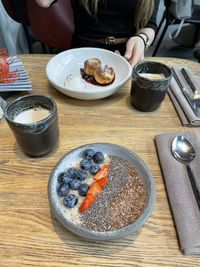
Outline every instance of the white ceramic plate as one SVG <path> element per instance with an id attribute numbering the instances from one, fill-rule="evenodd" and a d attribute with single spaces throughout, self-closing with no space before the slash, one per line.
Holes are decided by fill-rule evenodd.
<path id="1" fill-rule="evenodd" d="M 61 92 L 71 97 L 79 99 L 88 100 L 98 99 L 106 97 L 111 95 L 117 91 L 131 76 L 132 69 L 130 65 L 125 58 L 117 54 L 107 50 L 96 48 L 79 48 L 75 49 L 71 49 L 60 53 L 53 57 L 48 63 L 46 67 L 46 74 L 49 81 L 53 86 Z M 83 68 L 84 61 L 91 58 L 99 58 L 103 64 L 108 64 L 114 69 L 115 73 L 115 79 L 113 83 L 109 85 L 105 86 L 99 86 L 93 85 L 85 81 L 81 78 L 80 69 Z M 72 74 L 78 76 L 82 86 L 67 85 L 67 87 L 64 82 L 68 74 Z"/>
<path id="2" fill-rule="evenodd" d="M 75 149 L 63 156 L 53 169 L 49 179 L 48 190 L 49 201 L 51 209 L 54 214 L 59 221 L 68 229 L 72 232 L 87 239 L 98 240 L 109 240 L 113 239 L 120 238 L 129 234 L 133 234 L 137 235 L 138 230 L 142 227 L 150 215 L 153 209 L 156 194 L 155 189 L 154 179 L 149 169 L 142 159 L 139 158 L 136 154 L 125 148 L 115 144 L 105 143 L 95 143 L 82 146 Z M 74 223 L 69 219 L 65 208 L 61 202 L 59 196 L 57 195 L 58 179 L 59 174 L 75 164 L 83 155 L 83 151 L 91 147 L 95 151 L 100 151 L 105 154 L 118 156 L 125 159 L 125 160 L 130 161 L 137 171 L 139 176 L 143 182 L 147 200 L 146 207 L 142 214 L 131 224 L 121 229 L 113 231 L 102 232 L 92 231 L 86 229 Z"/>

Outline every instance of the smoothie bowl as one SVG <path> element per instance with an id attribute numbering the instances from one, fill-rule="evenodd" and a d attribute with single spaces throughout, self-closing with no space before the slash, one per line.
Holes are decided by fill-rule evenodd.
<path id="1" fill-rule="evenodd" d="M 84 238 L 94 240 L 110 240 L 120 238 L 130 234 L 136 234 L 144 224 L 152 212 L 155 200 L 155 186 L 153 177 L 150 171 L 144 162 L 137 155 L 125 148 L 118 145 L 106 143 L 95 143 L 85 145 L 75 149 L 64 155 L 54 168 L 50 176 L 48 187 L 48 193 L 51 210 L 59 221 L 70 231 Z"/>

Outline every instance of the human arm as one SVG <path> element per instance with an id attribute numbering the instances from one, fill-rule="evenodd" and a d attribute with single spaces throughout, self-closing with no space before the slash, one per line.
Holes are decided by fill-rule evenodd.
<path id="1" fill-rule="evenodd" d="M 133 66 L 136 64 L 136 63 L 144 58 L 144 54 L 146 50 L 146 48 L 144 42 L 146 43 L 147 43 L 147 35 L 148 37 L 148 45 L 151 45 L 152 41 L 153 42 L 155 35 L 155 30 L 152 28 L 146 27 L 148 28 L 143 28 L 139 30 L 138 31 L 136 35 L 130 38 L 129 39 L 126 45 L 126 53 L 125 51 L 124 57 L 128 60 L 132 67 Z M 141 37 L 137 36 L 140 35 Z"/>
<path id="2" fill-rule="evenodd" d="M 55 1 L 53 0 L 35 0 L 35 1 L 40 7 L 47 8 Z"/>
<path id="3" fill-rule="evenodd" d="M 157 28 L 157 18 L 160 2 L 159 0 L 155 0 L 155 5 L 153 13 L 145 27 L 140 29 L 136 32 L 136 35 L 140 35 L 142 37 L 135 36 L 131 37 L 128 41 L 126 47 L 126 51 L 124 55 L 124 56 L 130 63 L 133 67 L 140 59 L 141 61 L 144 57 L 145 52 L 152 43 L 155 37 L 155 35 Z M 148 38 L 148 45 L 146 48 L 144 42 L 146 43 Z M 143 37 L 144 41 L 142 40 Z"/>

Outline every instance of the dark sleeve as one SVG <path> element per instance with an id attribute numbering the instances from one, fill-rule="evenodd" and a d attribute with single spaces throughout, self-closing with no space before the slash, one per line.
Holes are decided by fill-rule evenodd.
<path id="1" fill-rule="evenodd" d="M 147 25 L 146 26 L 146 27 L 150 27 L 151 28 L 155 31 L 157 30 L 157 18 L 159 5 L 160 1 L 159 0 L 155 0 L 155 6 L 154 11 Z"/>

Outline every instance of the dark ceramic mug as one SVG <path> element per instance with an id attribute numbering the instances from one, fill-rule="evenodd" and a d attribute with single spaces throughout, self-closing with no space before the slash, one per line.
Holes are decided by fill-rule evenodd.
<path id="1" fill-rule="evenodd" d="M 144 61 L 140 62 L 134 66 L 132 74 L 131 97 L 131 102 L 134 107 L 138 110 L 147 112 L 149 111 L 153 111 L 160 107 L 161 104 L 165 97 L 172 75 L 171 69 L 167 66 L 161 63 L 157 62 Z"/>
<path id="2" fill-rule="evenodd" d="M 18 98 L 14 100 L 7 105 L 5 109 L 5 117 L 7 121 L 10 128 L 15 136 L 17 142 L 24 152 L 30 156 L 37 157 L 45 155 L 49 153 L 56 147 L 59 137 L 58 119 L 56 103 L 52 98 L 42 95 L 27 95 Z"/>

